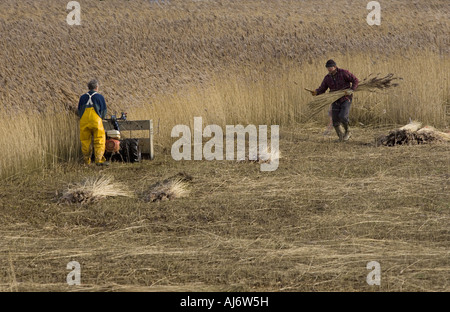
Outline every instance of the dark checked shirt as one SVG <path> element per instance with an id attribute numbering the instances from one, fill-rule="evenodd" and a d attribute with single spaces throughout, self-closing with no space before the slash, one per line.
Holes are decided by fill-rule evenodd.
<path id="1" fill-rule="evenodd" d="M 317 95 L 325 93 L 328 88 L 330 89 L 330 92 L 346 89 L 352 89 L 354 92 L 358 86 L 359 80 L 351 73 L 348 70 L 337 68 L 337 71 L 335 75 L 327 74 L 324 78 L 322 83 L 318 89 L 316 89 Z M 350 96 L 345 96 L 339 99 L 338 102 L 343 102 L 348 99 L 352 100 L 352 95 L 348 95 Z"/>

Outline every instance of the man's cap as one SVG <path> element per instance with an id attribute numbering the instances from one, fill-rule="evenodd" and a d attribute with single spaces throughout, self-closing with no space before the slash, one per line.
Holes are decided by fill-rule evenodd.
<path id="1" fill-rule="evenodd" d="M 333 60 L 331 59 L 326 62 L 326 67 L 332 67 L 336 66 L 336 62 Z"/>

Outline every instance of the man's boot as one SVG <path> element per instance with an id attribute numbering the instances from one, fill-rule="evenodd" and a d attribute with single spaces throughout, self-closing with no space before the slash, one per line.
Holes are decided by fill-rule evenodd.
<path id="1" fill-rule="evenodd" d="M 344 135 L 341 130 L 341 129 L 339 125 L 334 127 L 339 139 L 339 142 L 342 142 L 343 141 L 343 137 Z"/>
<path id="2" fill-rule="evenodd" d="M 85 165 L 89 165 L 91 162 L 91 158 L 90 154 L 89 156 L 84 155 L 83 158 L 84 163 Z"/>
<path id="3" fill-rule="evenodd" d="M 343 141 L 348 141 L 351 136 L 351 132 L 350 134 L 348 123 L 344 123 L 343 126 L 345 130 L 345 132 L 343 136 Z"/>
<path id="4" fill-rule="evenodd" d="M 110 165 L 109 161 L 106 161 L 106 159 L 103 155 L 101 158 L 96 158 L 96 165 L 99 166 L 108 166 Z"/>

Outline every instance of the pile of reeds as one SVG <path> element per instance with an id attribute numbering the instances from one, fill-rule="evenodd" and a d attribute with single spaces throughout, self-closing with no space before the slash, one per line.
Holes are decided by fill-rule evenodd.
<path id="1" fill-rule="evenodd" d="M 378 137 L 376 141 L 377 146 L 387 146 L 404 145 L 408 145 L 425 144 L 433 142 L 450 142 L 450 133 L 447 133 L 436 130 L 434 127 L 428 126 L 422 127 L 422 123 L 414 121 L 398 129 L 390 131 L 388 135 Z"/>
<path id="2" fill-rule="evenodd" d="M 81 182 L 70 186 L 63 193 L 60 202 L 85 204 L 94 202 L 107 197 L 123 196 L 128 197 L 132 197 L 133 193 L 127 190 L 119 183 L 113 182 L 111 177 L 103 176 L 98 177 L 89 177 L 85 179 Z"/>
<path id="3" fill-rule="evenodd" d="M 347 89 L 331 92 L 324 93 L 317 96 L 310 102 L 307 104 L 309 111 L 307 117 L 308 121 L 310 119 L 319 113 L 326 107 L 340 98 L 346 95 L 346 91 L 351 93 L 365 91 L 374 92 L 378 90 L 383 90 L 398 86 L 398 83 L 394 83 L 395 80 L 401 80 L 402 78 L 398 77 L 394 77 L 394 74 L 390 73 L 384 77 L 379 77 L 380 74 L 378 74 L 373 78 L 371 74 L 360 82 L 356 90 Z"/>
<path id="4" fill-rule="evenodd" d="M 144 200 L 148 202 L 154 202 L 161 201 L 170 200 L 187 196 L 189 193 L 188 185 L 188 181 L 192 181 L 192 177 L 184 173 L 180 173 L 175 176 L 167 179 L 161 182 L 158 182 L 151 186 L 150 186 L 149 190 L 145 196 Z"/>

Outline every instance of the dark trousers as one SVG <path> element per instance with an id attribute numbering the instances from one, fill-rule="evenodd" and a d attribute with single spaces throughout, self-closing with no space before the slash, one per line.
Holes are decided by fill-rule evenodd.
<path id="1" fill-rule="evenodd" d="M 338 101 L 333 102 L 331 106 L 331 115 L 332 119 L 333 127 L 337 127 L 338 126 L 342 123 L 343 124 L 348 124 L 349 122 L 349 113 L 351 104 L 351 100 L 348 99 L 341 103 Z"/>

